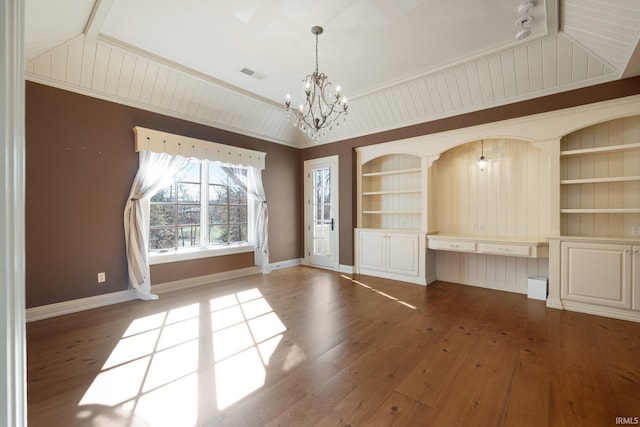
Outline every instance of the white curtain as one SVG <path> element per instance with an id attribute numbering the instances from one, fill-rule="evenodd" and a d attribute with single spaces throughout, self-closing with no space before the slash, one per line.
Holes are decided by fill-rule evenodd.
<path id="1" fill-rule="evenodd" d="M 231 166 L 227 166 L 222 168 L 231 179 L 259 202 L 255 230 L 255 242 L 253 242 L 255 247 L 254 258 L 255 265 L 260 265 L 264 274 L 271 272 L 269 259 L 268 238 L 268 214 L 267 203 L 262 181 L 261 170 L 255 167 L 241 168 Z M 242 172 L 246 170 L 247 174 L 247 178 L 245 183 Z"/>
<path id="2" fill-rule="evenodd" d="M 169 184 L 179 170 L 191 160 L 184 157 L 149 151 L 140 151 L 140 161 L 139 168 L 133 183 L 124 211 L 124 224 L 126 249 L 130 287 L 135 289 L 138 298 L 146 300 L 157 299 L 157 295 L 151 294 L 151 287 L 148 254 L 148 229 L 143 212 L 142 199 L 149 197 L 162 188 Z"/>

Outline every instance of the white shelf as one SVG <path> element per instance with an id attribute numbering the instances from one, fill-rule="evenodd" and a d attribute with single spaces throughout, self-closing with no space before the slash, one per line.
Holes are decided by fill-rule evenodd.
<path id="1" fill-rule="evenodd" d="M 363 192 L 362 195 L 365 196 L 389 195 L 402 194 L 404 194 L 421 193 L 421 189 L 417 189 L 413 190 L 399 190 L 377 191 L 373 191 Z"/>
<path id="2" fill-rule="evenodd" d="M 362 214 L 376 215 L 380 214 L 381 215 L 387 214 L 392 215 L 417 215 L 421 214 L 421 211 L 412 211 L 380 210 L 372 210 L 368 211 L 363 211 Z"/>
<path id="3" fill-rule="evenodd" d="M 605 146 L 592 148 L 573 150 L 561 151 L 559 155 L 563 157 L 574 156 L 580 156 L 597 154 L 619 152 L 634 150 L 640 149 L 640 143 L 631 143 L 633 144 L 628 144 Z"/>
<path id="4" fill-rule="evenodd" d="M 627 181 L 640 181 L 640 176 L 622 176 L 620 177 L 594 178 L 573 179 L 569 180 L 562 180 L 559 182 L 563 185 L 581 184 L 598 183 L 624 182 Z"/>
<path id="5" fill-rule="evenodd" d="M 386 171 L 376 172 L 372 172 L 364 173 L 363 172 L 362 177 L 372 177 L 383 176 L 403 174 L 416 173 L 422 172 L 420 168 L 412 168 L 410 169 L 403 169 Z"/>
<path id="6" fill-rule="evenodd" d="M 567 214 L 571 213 L 582 214 L 599 214 L 622 213 L 640 213 L 640 208 L 624 208 L 602 209 L 594 209 L 588 208 L 584 209 L 580 208 L 575 209 L 571 208 L 569 209 L 561 209 L 560 212 Z"/>

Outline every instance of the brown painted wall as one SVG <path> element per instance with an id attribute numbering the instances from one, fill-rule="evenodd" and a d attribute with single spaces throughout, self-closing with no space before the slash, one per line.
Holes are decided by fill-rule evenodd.
<path id="1" fill-rule="evenodd" d="M 208 258 L 198 259 L 175 263 L 171 263 L 159 264 L 151 266 L 151 275 L 152 283 L 163 283 L 195 277 L 250 267 L 254 266 L 254 254 L 252 252 L 240 254 L 219 256 L 215 258 Z"/>
<path id="2" fill-rule="evenodd" d="M 123 227 L 123 210 L 138 164 L 138 155 L 134 150 L 134 125 L 266 152 L 266 167 L 263 178 L 270 213 L 269 222 L 271 262 L 298 259 L 302 254 L 301 227 L 301 166 L 297 149 L 133 108 L 80 95 L 27 81 L 26 92 L 26 287 L 27 308 L 123 290 L 128 286 Z M 252 254 L 240 254 L 193 261 L 152 266 L 152 283 L 159 283 L 252 266 Z M 106 284 L 97 285 L 97 272 L 106 272 Z"/>
<path id="3" fill-rule="evenodd" d="M 640 93 L 640 76 L 627 79 L 520 102 L 461 115 L 422 123 L 415 125 L 370 135 L 307 148 L 301 151 L 301 161 L 335 155 L 339 155 L 340 195 L 339 199 L 340 209 L 340 265 L 354 265 L 353 233 L 357 223 L 356 214 L 356 157 L 354 148 L 451 130 L 556 110 L 638 94 Z M 301 173 L 300 180 L 304 179 Z"/>

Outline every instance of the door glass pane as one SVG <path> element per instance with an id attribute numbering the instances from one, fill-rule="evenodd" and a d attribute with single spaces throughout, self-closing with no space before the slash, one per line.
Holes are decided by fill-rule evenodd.
<path id="1" fill-rule="evenodd" d="M 313 244 L 312 246 L 313 254 L 317 256 L 330 256 L 330 237 L 331 206 L 330 202 L 331 198 L 330 190 L 331 174 L 330 168 L 324 168 L 322 169 L 317 169 L 313 171 L 313 213 L 312 236 Z"/>

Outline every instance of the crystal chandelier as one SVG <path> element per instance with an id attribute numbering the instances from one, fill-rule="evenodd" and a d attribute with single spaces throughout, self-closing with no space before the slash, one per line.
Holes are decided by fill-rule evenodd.
<path id="1" fill-rule="evenodd" d="M 327 132 L 332 130 L 334 126 L 339 126 L 341 121 L 345 121 L 348 107 L 346 97 L 341 97 L 339 85 L 333 94 L 332 85 L 328 80 L 328 76 L 318 71 L 318 36 L 323 33 L 323 27 L 315 26 L 310 30 L 316 37 L 316 68 L 314 73 L 305 77 L 303 91 L 304 102 L 300 104 L 298 109 L 291 107 L 291 99 L 288 93 L 284 104 L 288 119 L 293 115 L 295 120 L 294 125 L 305 133 L 316 142 L 326 136 Z"/>

